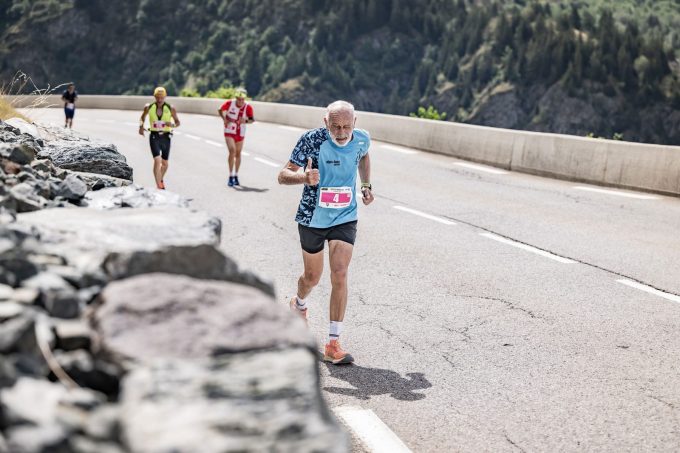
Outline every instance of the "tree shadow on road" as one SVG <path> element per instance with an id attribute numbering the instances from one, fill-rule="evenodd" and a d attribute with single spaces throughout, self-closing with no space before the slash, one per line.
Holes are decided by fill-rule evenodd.
<path id="1" fill-rule="evenodd" d="M 257 188 L 240 185 L 238 186 L 234 186 L 233 189 L 242 192 L 250 192 L 263 193 L 268 191 L 270 189 L 266 188 Z"/>
<path id="2" fill-rule="evenodd" d="M 417 401 L 425 398 L 425 394 L 413 392 L 417 390 L 426 389 L 433 386 L 422 373 L 407 373 L 405 378 L 395 371 L 384 369 L 370 368 L 354 365 L 339 366 L 325 363 L 332 377 L 345 381 L 355 388 L 333 387 L 324 387 L 323 390 L 333 393 L 355 397 L 361 399 L 368 400 L 372 396 L 387 394 L 396 399 L 404 401 Z"/>

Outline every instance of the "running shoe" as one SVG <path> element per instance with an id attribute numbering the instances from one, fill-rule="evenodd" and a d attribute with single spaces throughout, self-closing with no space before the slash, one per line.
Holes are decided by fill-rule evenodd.
<path id="1" fill-rule="evenodd" d="M 308 321 L 307 314 L 308 316 L 308 311 L 307 309 L 303 310 L 299 310 L 297 307 L 297 303 L 295 295 L 289 303 L 289 307 L 290 311 L 294 313 L 298 316 L 302 318 L 306 325 L 308 326 Z"/>
<path id="2" fill-rule="evenodd" d="M 343 364 L 348 364 L 353 363 L 354 359 L 350 354 L 342 350 L 338 340 L 330 340 L 330 342 L 325 345 L 325 350 L 323 360 L 329 362 L 336 365 Z"/>
<path id="3" fill-rule="evenodd" d="M 234 186 L 235 182 L 234 184 L 234 180 L 235 178 L 231 176 L 230 175 L 228 182 L 228 186 L 230 187 Z"/>
<path id="4" fill-rule="evenodd" d="M 240 183 L 238 179 L 238 176 L 234 176 L 233 178 L 234 182 L 233 186 L 240 186 Z"/>
<path id="5" fill-rule="evenodd" d="M 163 179 L 162 181 L 161 179 L 160 185 L 160 189 L 164 190 L 166 189 L 164 183 Z"/>

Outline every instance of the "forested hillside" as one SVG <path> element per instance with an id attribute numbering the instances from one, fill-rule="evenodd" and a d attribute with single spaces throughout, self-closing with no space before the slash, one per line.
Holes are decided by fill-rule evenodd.
<path id="1" fill-rule="evenodd" d="M 363 110 L 403 114 L 431 104 L 450 120 L 512 128 L 609 137 L 680 145 L 680 0 L 592 0 L 588 1 L 406 0 L 207 0 L 203 1 L 97 0 L 0 0 L 0 79 L 6 84 L 18 69 L 30 75 L 39 87 L 74 80 L 81 92 L 149 94 L 154 85 L 164 84 L 173 95 L 184 89 L 201 93 L 226 85 L 244 84 L 255 99 L 321 105 L 337 98 L 346 98 Z"/>

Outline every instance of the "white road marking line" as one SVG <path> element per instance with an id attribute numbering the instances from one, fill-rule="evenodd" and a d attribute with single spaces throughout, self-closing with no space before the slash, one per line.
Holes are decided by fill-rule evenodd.
<path id="1" fill-rule="evenodd" d="M 256 157 L 253 159 L 255 160 L 266 165 L 274 167 L 279 167 L 279 165 L 278 164 L 262 158 Z M 244 154 L 243 151 L 242 154 Z"/>
<path id="2" fill-rule="evenodd" d="M 250 153 L 242 151 L 241 154 L 244 156 L 250 156 Z"/>
<path id="3" fill-rule="evenodd" d="M 173 135 L 181 135 L 184 133 L 174 130 L 173 133 Z"/>
<path id="4" fill-rule="evenodd" d="M 305 130 L 306 129 L 296 127 L 281 125 L 278 126 L 278 127 L 285 130 L 296 132 L 301 132 Z"/>
<path id="5" fill-rule="evenodd" d="M 601 189 L 592 187 L 582 186 L 574 186 L 574 189 L 594 192 L 599 193 L 624 197 L 639 199 L 649 200 L 658 199 L 659 197 L 651 195 L 645 195 L 626 192 L 615 190 Z"/>
<path id="6" fill-rule="evenodd" d="M 138 126 L 138 123 L 130 122 L 124 122 L 125 125 L 132 126 Z"/>
<path id="7" fill-rule="evenodd" d="M 668 293 L 640 283 L 625 279 L 620 279 L 616 281 L 627 286 L 658 296 L 677 303 L 680 303 L 680 296 Z"/>
<path id="8" fill-rule="evenodd" d="M 185 133 L 184 135 L 188 138 L 195 140 L 201 140 L 201 138 L 197 136 Z"/>
<path id="9" fill-rule="evenodd" d="M 415 215 L 431 220 L 447 225 L 456 225 L 456 223 L 446 219 L 428 214 L 423 212 L 396 205 L 398 206 L 392 206 L 396 209 Z"/>
<path id="10" fill-rule="evenodd" d="M 219 143 L 211 140 L 206 140 L 208 139 L 204 140 L 207 144 L 218 147 L 222 148 L 221 147 L 226 146 L 224 145 Z"/>
<path id="11" fill-rule="evenodd" d="M 383 144 L 379 146 L 381 146 L 386 149 L 388 149 L 405 154 L 415 154 L 419 153 L 417 151 L 402 147 L 393 145 L 385 144 Z"/>
<path id="12" fill-rule="evenodd" d="M 411 453 L 411 451 L 385 423 L 370 410 L 349 406 L 341 406 L 333 409 L 334 413 L 352 430 L 372 453 Z"/>
<path id="13" fill-rule="evenodd" d="M 503 243 L 549 258 L 562 263 L 569 264 L 575 263 L 575 261 L 565 258 L 561 257 L 534 247 L 511 240 L 502 237 L 491 233 L 480 233 L 480 235 L 497 241 Z"/>
<path id="14" fill-rule="evenodd" d="M 501 175 L 505 175 L 509 173 L 508 171 L 497 169 L 491 167 L 474 164 L 470 163 L 462 162 L 457 162 L 453 164 L 455 165 L 472 169 L 493 174 Z"/>

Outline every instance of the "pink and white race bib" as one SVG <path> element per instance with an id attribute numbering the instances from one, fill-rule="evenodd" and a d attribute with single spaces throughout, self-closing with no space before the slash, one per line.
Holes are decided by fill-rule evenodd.
<path id="1" fill-rule="evenodd" d="M 351 187 L 320 187 L 319 207 L 338 209 L 347 207 L 351 204 L 352 198 L 352 192 Z"/>
<path id="2" fill-rule="evenodd" d="M 163 129 L 167 127 L 167 123 L 163 121 L 154 121 L 152 124 L 152 128 L 155 129 Z"/>

